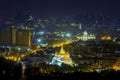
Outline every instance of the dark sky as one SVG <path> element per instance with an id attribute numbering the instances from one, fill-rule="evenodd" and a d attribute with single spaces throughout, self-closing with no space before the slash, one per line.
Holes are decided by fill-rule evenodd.
<path id="1" fill-rule="evenodd" d="M 16 13 L 18 12 L 29 11 L 34 15 L 38 15 L 36 16 L 43 15 L 57 15 L 55 16 L 62 15 L 75 15 L 81 13 L 81 14 L 88 13 L 99 13 L 101 12 L 108 15 L 120 15 L 120 1 L 118 0 L 0 0 L 0 16 L 4 15 L 5 16 L 9 16 L 18 14 Z"/>

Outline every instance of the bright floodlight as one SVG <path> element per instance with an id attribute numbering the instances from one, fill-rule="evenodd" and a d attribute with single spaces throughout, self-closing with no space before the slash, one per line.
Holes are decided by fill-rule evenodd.
<path id="1" fill-rule="evenodd" d="M 62 34 L 61 37 L 64 37 L 64 34 Z"/>
<path id="2" fill-rule="evenodd" d="M 70 33 L 67 33 L 66 36 L 69 37 L 71 36 Z"/>
<path id="3" fill-rule="evenodd" d="M 45 33 L 42 31 L 40 32 L 38 33 L 42 35 Z"/>
<path id="4" fill-rule="evenodd" d="M 37 39 L 37 42 L 41 42 L 41 39 Z"/>

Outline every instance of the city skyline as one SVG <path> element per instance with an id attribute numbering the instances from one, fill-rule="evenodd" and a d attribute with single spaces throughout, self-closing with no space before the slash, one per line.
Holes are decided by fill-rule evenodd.
<path id="1" fill-rule="evenodd" d="M 116 80 L 120 75 L 120 8 L 120 1 L 114 0 L 0 0 L 0 58 L 0 80 L 35 80 L 42 79 L 46 78 L 55 80 L 57 79 L 53 77 L 61 78 L 59 77 L 67 77 L 66 80 L 70 79 L 87 79 L 85 78 L 96 80 L 104 80 L 102 79 L 111 80 L 111 79 Z"/>

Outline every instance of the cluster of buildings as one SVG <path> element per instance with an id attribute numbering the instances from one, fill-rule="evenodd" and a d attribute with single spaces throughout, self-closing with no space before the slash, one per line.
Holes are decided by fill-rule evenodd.
<path id="1" fill-rule="evenodd" d="M 10 29 L 12 30 L 1 30 L 0 33 L 1 34 L 0 39 L 0 45 L 3 46 L 29 46 L 30 47 L 31 46 L 31 42 L 30 39 L 31 41 L 30 31 L 28 30 L 18 30 L 14 28 Z"/>
<path id="2" fill-rule="evenodd" d="M 38 50 L 33 48 L 32 52 L 35 50 L 36 51 L 32 53 L 37 53 L 35 54 L 30 54 L 29 57 L 29 62 L 34 65 L 36 65 L 36 63 L 40 63 L 47 62 L 52 65 L 56 65 L 61 66 L 62 64 L 66 64 L 72 66 L 72 67 L 77 64 L 74 63 L 74 61 L 81 65 L 86 65 L 84 64 L 92 65 L 88 67 L 94 68 L 95 66 L 101 67 L 100 65 L 102 65 L 102 67 L 110 66 L 114 64 L 116 59 L 111 58 L 114 57 L 116 58 L 116 54 L 113 53 L 120 53 L 120 51 L 118 48 L 110 47 L 112 48 L 107 48 L 100 45 L 96 46 L 97 44 L 93 45 L 95 44 L 86 44 L 84 43 L 88 41 L 93 41 L 102 40 L 107 42 L 108 41 L 112 41 L 113 38 L 111 37 L 118 37 L 120 36 L 116 34 L 118 34 L 120 30 L 118 26 L 119 26 L 119 24 L 111 25 L 113 24 L 110 25 L 110 20 L 108 24 L 103 24 L 103 16 L 101 20 L 99 19 L 95 19 L 92 21 L 93 18 L 90 15 L 87 19 L 83 18 L 83 21 L 81 18 L 81 22 L 77 22 L 74 20 L 72 21 L 69 19 L 70 18 L 62 20 L 65 22 L 59 21 L 58 23 L 56 19 L 55 21 L 54 18 L 50 19 L 46 19 L 40 20 L 36 24 L 27 26 L 22 25 L 10 28 L 11 29 L 0 29 L 0 35 L 1 33 L 0 40 L 0 45 L 1 49 L 0 50 L 1 51 L 0 53 L 2 53 L 2 50 L 8 52 L 8 49 L 5 48 L 14 48 L 18 50 L 20 50 L 20 48 L 24 48 L 28 49 L 33 47 L 34 46 L 46 47 L 48 51 L 49 47 L 61 47 L 60 51 L 58 52 L 52 52 L 54 53 L 44 51 L 42 52 L 36 52 Z M 62 45 L 75 43 L 73 42 L 76 42 L 75 46 L 67 46 L 69 47 L 68 52 L 65 52 L 65 51 Z M 13 56 L 9 56 L 6 58 L 10 59 L 14 58 L 15 55 Z M 120 44 L 120 40 L 117 41 L 117 43 L 116 40 L 113 42 Z M 17 55 L 15 59 L 23 57 L 22 56 L 21 54 L 20 57 L 18 56 Z M 118 31 L 114 34 L 116 35 L 111 34 L 116 30 Z M 52 27 L 53 31 L 52 33 L 51 29 L 49 32 L 50 27 Z M 113 32 L 109 33 L 111 30 L 115 30 Z M 109 26 L 111 27 L 108 30 L 108 25 Z M 16 52 L 13 50 L 14 53 L 17 53 L 17 50 Z M 32 21 L 34 19 L 30 19 L 32 23 Z M 115 29 L 114 26 L 117 25 L 117 26 Z M 102 45 L 106 46 L 108 45 L 104 44 Z M 114 68 L 116 68 L 116 65 L 114 65 Z M 97 32 L 98 30 L 98 33 L 94 33 Z M 100 41 L 96 42 L 99 43 L 99 42 Z M 119 57 L 118 54 L 117 57 Z M 112 62 L 111 63 L 111 64 L 108 63 Z M 104 31 L 107 30 L 109 31 Z M 5 50 L 2 49 L 4 48 Z M 86 54 L 89 53 L 91 54 Z M 106 57 L 107 54 L 107 59 Z M 119 64 L 119 59 L 118 62 Z M 96 64 L 95 62 L 96 60 Z"/>
<path id="3" fill-rule="evenodd" d="M 88 34 L 87 30 L 86 32 L 85 30 L 82 35 L 77 35 L 76 37 L 81 40 L 84 41 L 91 40 L 95 40 L 96 38 L 97 37 L 93 34 Z"/>

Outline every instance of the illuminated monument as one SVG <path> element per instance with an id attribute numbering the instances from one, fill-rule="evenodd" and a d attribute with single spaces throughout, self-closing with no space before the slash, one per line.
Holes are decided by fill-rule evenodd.
<path id="1" fill-rule="evenodd" d="M 62 63 L 69 65 L 73 67 L 73 63 L 71 57 L 70 59 L 70 54 L 69 53 L 64 51 L 63 47 L 62 45 L 60 52 L 56 52 L 54 57 L 53 58 L 51 64 L 54 64 L 60 66 L 62 65 Z"/>
<path id="2" fill-rule="evenodd" d="M 93 34 L 89 34 L 87 33 L 89 32 L 85 31 L 84 30 L 83 35 L 80 35 L 76 36 L 77 38 L 83 41 L 92 40 L 96 39 L 95 35 Z"/>

